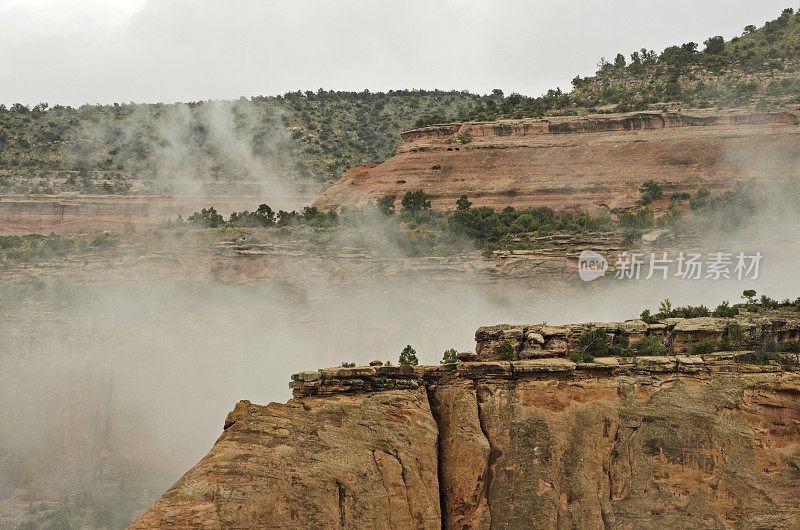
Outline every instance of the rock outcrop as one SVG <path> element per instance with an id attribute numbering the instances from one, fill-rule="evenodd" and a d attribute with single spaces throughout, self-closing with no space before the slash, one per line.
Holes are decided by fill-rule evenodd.
<path id="1" fill-rule="evenodd" d="M 224 432 L 210 453 L 135 522 L 132 528 L 194 527 L 211 528 L 281 528 L 370 527 L 379 524 L 394 528 L 436 528 L 440 526 L 440 510 L 437 455 L 437 426 L 431 414 L 426 392 L 418 388 L 414 390 L 392 390 L 359 395 L 338 394 L 312 400 L 260 406 L 241 401 L 227 418 Z"/>
<path id="2" fill-rule="evenodd" d="M 528 325 L 513 325 L 505 324 L 478 328 L 476 332 L 476 360 L 492 361 L 501 359 L 500 344 L 507 343 L 511 346 L 514 360 L 566 356 L 571 352 L 577 352 L 580 335 L 590 330 L 599 329 L 605 332 L 612 343 L 624 349 L 647 336 L 656 337 L 674 352 L 689 353 L 693 344 L 703 341 L 721 342 L 725 341 L 743 349 L 752 349 L 767 341 L 783 342 L 800 340 L 800 318 L 795 311 L 783 312 L 775 311 L 768 314 L 745 313 L 732 317 L 669 318 L 648 324 L 639 319 L 608 323 L 588 323 L 554 326 L 544 324 Z"/>
<path id="3" fill-rule="evenodd" d="M 571 326 L 496 326 L 477 330 L 479 352 L 461 358 L 485 358 L 498 339 L 519 341 L 517 353 L 530 341 L 545 347 L 558 337 L 566 346 L 559 355 L 510 361 L 482 360 L 437 366 L 372 366 L 302 372 L 291 376 L 295 397 L 285 405 L 256 406 L 246 401 L 237 404 L 213 450 L 133 523 L 132 528 L 199 527 L 561 528 L 702 527 L 789 528 L 800 526 L 800 379 L 797 365 L 769 362 L 749 364 L 752 352 L 601 357 L 578 363 L 566 357 L 575 331 L 599 327 L 634 336 L 656 333 L 683 333 L 691 339 L 726 330 L 733 319 L 722 319 L 711 327 L 693 319 L 669 319 L 662 328 L 639 321 Z M 760 330 L 772 329 L 770 340 L 792 340 L 800 329 L 797 320 L 778 312 L 760 316 Z M 756 336 L 752 326 L 745 341 Z"/>
<path id="4" fill-rule="evenodd" d="M 358 206 L 387 194 L 396 196 L 398 204 L 404 192 L 421 188 L 430 196 L 434 208 L 452 210 L 459 195 L 467 194 L 476 206 L 513 207 L 549 206 L 555 210 L 620 211 L 634 206 L 639 198 L 638 187 L 651 178 L 662 184 L 667 196 L 675 192 L 694 192 L 701 187 L 717 190 L 730 189 L 738 181 L 754 178 L 765 179 L 799 176 L 790 154 L 800 149 L 800 137 L 796 115 L 785 112 L 755 114 L 693 115 L 666 113 L 643 113 L 577 118 L 522 119 L 428 126 L 402 133 L 402 143 L 394 157 L 379 165 L 371 164 L 352 169 L 314 203 L 323 209 Z"/>

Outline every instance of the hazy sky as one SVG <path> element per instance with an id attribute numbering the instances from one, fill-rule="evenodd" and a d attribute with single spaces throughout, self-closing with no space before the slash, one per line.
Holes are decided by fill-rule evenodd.
<path id="1" fill-rule="evenodd" d="M 481 94 L 497 88 L 536 96 L 556 85 L 566 90 L 575 74 L 591 75 L 599 58 L 632 51 L 645 46 L 659 51 L 669 44 L 703 40 L 711 35 L 737 36 L 746 24 L 761 24 L 792 4 L 786 0 L 673 0 L 661 2 L 636 0 L 591 1 L 587 0 L 439 0 L 280 0 L 0 0 L 0 103 L 63 104 L 164 101 L 168 102 L 281 93 L 296 89 L 383 90 L 405 88 L 467 89 Z"/>

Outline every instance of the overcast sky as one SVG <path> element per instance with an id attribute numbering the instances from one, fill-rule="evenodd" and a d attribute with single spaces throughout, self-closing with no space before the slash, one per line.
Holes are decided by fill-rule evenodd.
<path id="1" fill-rule="evenodd" d="M 568 90 L 575 74 L 591 75 L 600 56 L 611 58 L 618 52 L 628 53 L 644 46 L 659 50 L 672 43 L 701 42 L 710 35 L 737 36 L 746 24 L 762 24 L 792 4 L 785 0 L 672 0 L 663 2 L 635 0 L 592 1 L 588 0 L 394 0 L 0 0 L 0 103 L 22 102 L 78 105 L 86 103 L 181 101 L 273 94 L 299 89 L 384 90 L 407 88 L 467 89 L 481 94 L 496 88 L 537 96 L 556 85 Z"/>

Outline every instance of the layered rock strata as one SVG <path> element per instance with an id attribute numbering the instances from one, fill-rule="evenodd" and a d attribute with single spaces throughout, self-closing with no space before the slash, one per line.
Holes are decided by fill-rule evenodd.
<path id="1" fill-rule="evenodd" d="M 237 404 L 213 450 L 131 525 L 135 528 L 191 527 L 462 528 L 563 528 L 700 527 L 791 528 L 800 525 L 800 374 L 788 365 L 743 363 L 743 352 L 718 352 L 710 354 L 595 358 L 592 362 L 573 362 L 563 355 L 510 361 L 479 360 L 439 366 L 372 366 L 300 372 L 291 377 L 295 397 L 286 404 L 254 405 L 246 401 Z M 600 327 L 631 335 L 661 333 L 698 339 L 730 328 L 704 325 L 697 319 L 679 319 L 660 328 L 634 321 L 612 324 L 586 324 L 559 334 L 536 326 L 499 326 L 477 330 L 479 357 L 486 358 L 498 340 L 525 338 L 515 349 L 523 352 L 525 341 L 561 337 L 568 346 L 577 330 Z M 786 314 L 761 317 L 762 330 L 770 327 L 779 340 L 789 340 L 798 333 L 798 322 Z"/>
<path id="2" fill-rule="evenodd" d="M 757 349 L 761 343 L 772 341 L 778 343 L 800 339 L 800 319 L 795 311 L 790 312 L 745 313 L 732 317 L 667 318 L 649 324 L 639 319 L 608 323 L 588 323 L 554 326 L 545 324 L 527 325 L 501 325 L 482 327 L 476 331 L 476 360 L 496 360 L 500 359 L 499 346 L 506 342 L 512 347 L 514 359 L 522 359 L 566 356 L 579 349 L 578 343 L 581 334 L 593 329 L 600 329 L 606 332 L 611 342 L 624 349 L 647 336 L 654 336 L 675 352 L 689 352 L 694 344 L 703 341 L 724 341 L 743 349 Z M 467 355 L 464 360 L 473 359 Z"/>
<path id="3" fill-rule="evenodd" d="M 693 193 L 702 186 L 714 191 L 728 189 L 752 177 L 766 183 L 800 175 L 792 154 L 800 148 L 800 131 L 795 114 L 784 112 L 769 113 L 733 113 L 724 115 L 659 113 L 640 113 L 579 118 L 518 119 L 429 126 L 404 132 L 396 155 L 383 163 L 355 167 L 316 200 L 315 205 L 322 209 L 360 206 L 387 194 L 396 196 L 398 210 L 403 193 L 421 188 L 431 197 L 433 208 L 453 210 L 460 195 L 467 194 L 474 205 L 499 208 L 547 206 L 559 211 L 572 210 L 617 212 L 637 206 L 639 185 L 650 178 L 662 184 L 667 197 L 674 192 Z"/>

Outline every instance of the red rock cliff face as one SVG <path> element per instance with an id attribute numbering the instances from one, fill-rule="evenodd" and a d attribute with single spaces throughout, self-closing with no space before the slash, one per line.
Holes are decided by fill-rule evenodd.
<path id="1" fill-rule="evenodd" d="M 406 191 L 422 188 L 431 197 L 434 208 L 453 209 L 459 196 L 466 193 L 477 206 L 514 207 L 548 206 L 556 210 L 617 211 L 632 207 L 639 198 L 638 186 L 651 178 L 662 184 L 667 194 L 678 191 L 693 192 L 702 187 L 718 190 L 730 188 L 738 181 L 753 177 L 768 180 L 800 175 L 791 153 L 800 149 L 800 136 L 795 115 L 787 113 L 690 116 L 678 114 L 639 113 L 588 118 L 525 119 L 429 126 L 402 133 L 402 143 L 396 155 L 382 164 L 354 168 L 319 198 L 314 205 L 324 209 L 361 205 L 386 194 L 395 195 L 398 201 Z"/>
<path id="2" fill-rule="evenodd" d="M 295 398 L 285 405 L 256 406 L 242 401 L 228 417 L 224 432 L 210 453 L 132 524 L 133 528 L 191 527 L 398 528 L 680 528 L 701 527 L 796 528 L 800 521 L 800 373 L 772 364 L 754 365 L 735 362 L 733 352 L 700 356 L 608 357 L 577 364 L 562 356 L 509 361 L 466 362 L 435 367 L 383 367 L 335 368 L 293 375 Z M 485 340 L 489 329 L 510 330 L 511 326 L 480 329 Z"/>
<path id="3" fill-rule="evenodd" d="M 241 401 L 229 415 L 224 433 L 209 454 L 188 473 L 131 526 L 135 528 L 189 527 L 218 528 L 312 528 L 381 526 L 395 528 L 440 528 L 440 508 L 437 465 L 437 426 L 431 414 L 426 392 L 420 388 L 355 395 L 336 395 L 303 401 L 294 400 L 286 405 L 273 404 L 263 407 Z"/>

